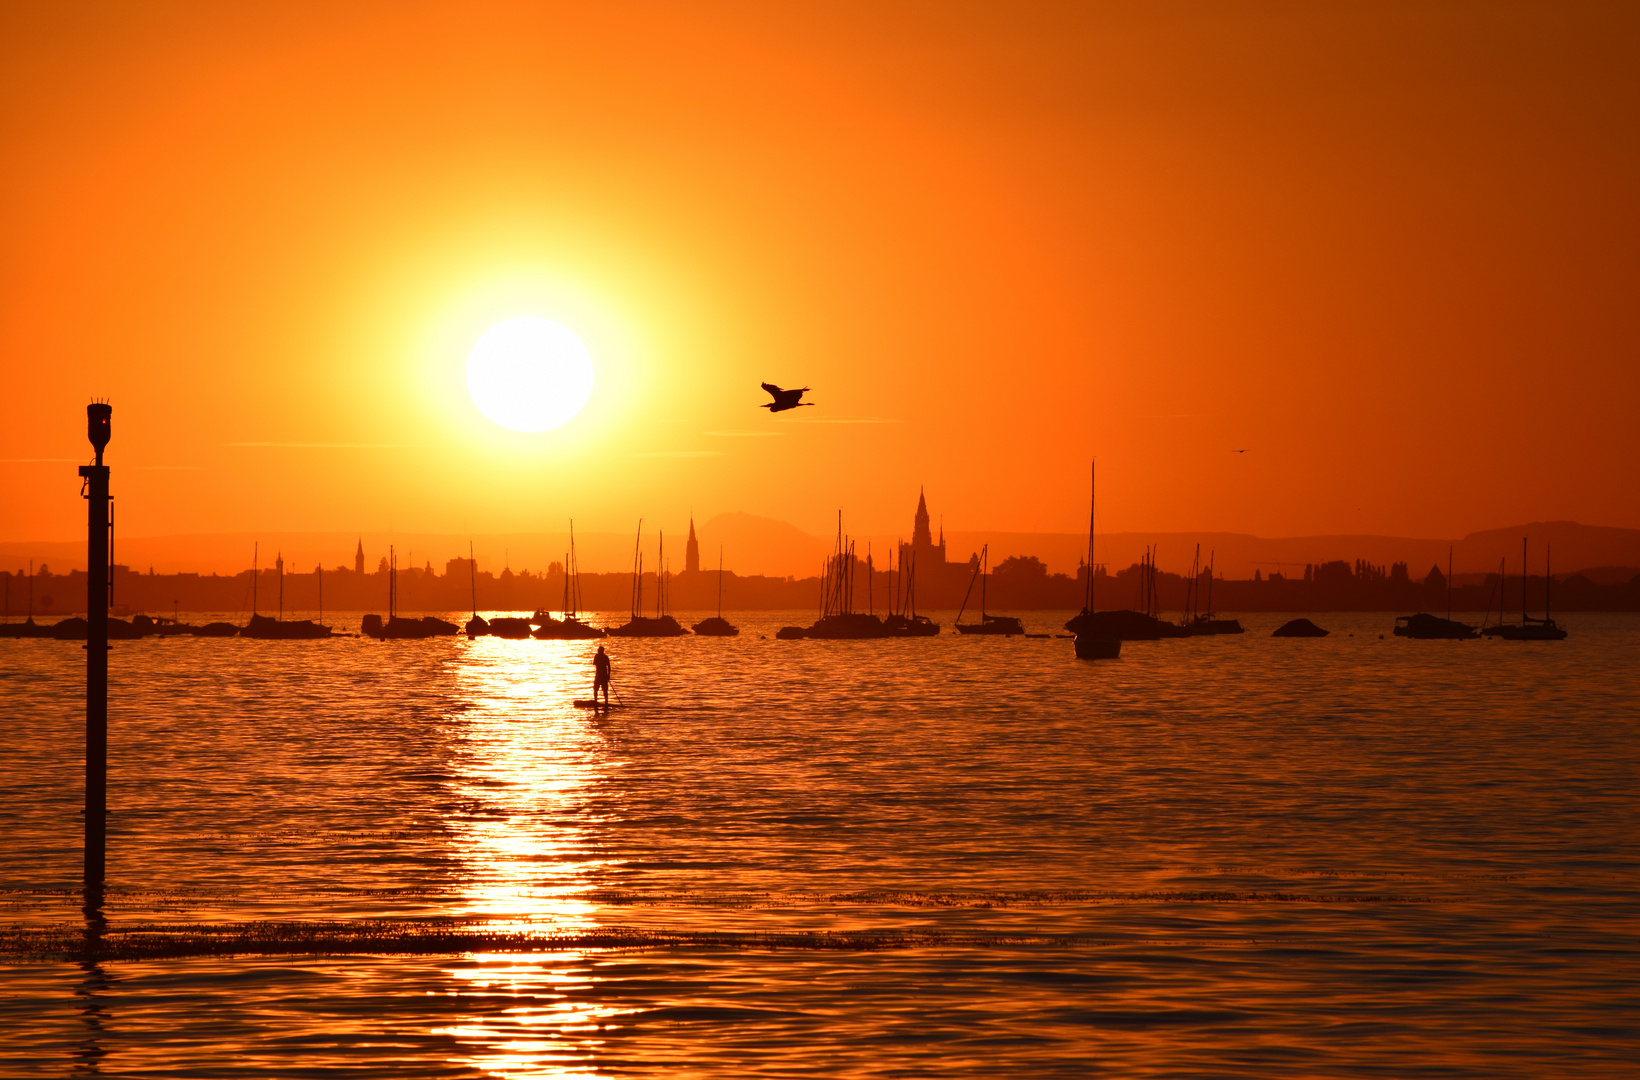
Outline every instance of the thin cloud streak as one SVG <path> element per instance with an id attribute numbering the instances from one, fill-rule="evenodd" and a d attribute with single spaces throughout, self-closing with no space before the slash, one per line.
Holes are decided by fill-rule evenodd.
<path id="1" fill-rule="evenodd" d="M 420 444 L 356 443 L 330 442 L 291 442 L 256 441 L 252 442 L 229 442 L 222 445 L 233 447 L 287 448 L 418 448 Z"/>
<path id="2" fill-rule="evenodd" d="M 898 419 L 867 416 L 857 416 L 843 415 L 832 417 L 818 417 L 788 418 L 785 423 L 817 424 L 896 424 L 905 422 Z"/>
<path id="3" fill-rule="evenodd" d="M 636 457 L 675 458 L 692 458 L 716 456 L 724 456 L 724 452 L 715 450 L 670 450 L 668 451 L 660 451 L 638 452 L 631 456 Z"/>
<path id="4" fill-rule="evenodd" d="M 706 436 L 721 437 L 769 437 L 782 436 L 784 432 L 751 430 L 715 430 L 704 432 Z"/>

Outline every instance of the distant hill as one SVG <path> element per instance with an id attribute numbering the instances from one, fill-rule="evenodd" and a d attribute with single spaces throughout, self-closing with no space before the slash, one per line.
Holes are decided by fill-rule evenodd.
<path id="1" fill-rule="evenodd" d="M 1186 572 L 1199 541 L 1204 562 L 1215 552 L 1217 571 L 1226 578 L 1249 578 L 1255 572 L 1301 575 L 1305 564 L 1361 558 L 1382 566 L 1405 560 L 1420 581 L 1433 565 L 1445 570 L 1449 544 L 1459 574 L 1495 572 L 1500 557 L 1508 557 L 1510 575 L 1519 573 L 1521 536 L 1529 538 L 1530 571 L 1541 575 L 1544 555 L 1551 544 L 1556 574 L 1600 567 L 1602 578 L 1626 580 L 1640 564 L 1640 530 L 1584 525 L 1573 522 L 1538 522 L 1476 532 L 1456 540 L 1359 535 L 1268 538 L 1228 532 L 1114 533 L 1097 536 L 1097 560 L 1115 571 L 1137 562 L 1148 545 L 1158 545 L 1160 567 L 1171 572 Z M 358 533 L 207 534 L 116 539 L 116 560 L 139 571 L 235 574 L 250 567 L 253 545 L 259 543 L 264 567 L 282 551 L 289 569 L 310 572 L 315 564 L 352 566 Z M 721 543 L 727 568 L 743 575 L 813 576 L 833 539 L 813 536 L 784 521 L 728 512 L 697 526 L 703 568 L 715 568 Z M 950 561 L 963 562 L 989 542 L 992 566 L 1011 555 L 1037 556 L 1055 573 L 1073 573 L 1087 541 L 1083 534 L 951 531 L 945 534 Z M 568 550 L 568 532 L 478 534 L 471 538 L 482 570 L 543 570 Z M 450 558 L 466 557 L 469 537 L 449 534 L 365 533 L 366 569 L 373 571 L 392 543 L 403 567 L 431 565 L 441 573 Z M 0 542 L 0 569 L 21 570 L 30 558 L 59 572 L 84 567 L 84 541 Z M 633 533 L 576 531 L 581 567 L 588 572 L 626 572 L 632 565 Z M 687 522 L 665 525 L 668 561 L 675 572 L 683 569 Z M 859 552 L 869 544 L 880 567 L 896 539 L 909 538 L 909 530 L 899 535 L 856 535 Z M 651 521 L 644 533 L 645 566 L 652 570 L 658 531 Z"/>

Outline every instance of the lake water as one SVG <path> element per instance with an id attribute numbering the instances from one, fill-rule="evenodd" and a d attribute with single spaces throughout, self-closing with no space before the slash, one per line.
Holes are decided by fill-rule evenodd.
<path id="1" fill-rule="evenodd" d="M 1640 1056 L 1639 617 L 1572 614 L 1566 643 L 1414 642 L 1388 637 L 1388 614 L 1312 616 L 1335 632 L 1325 640 L 1270 639 L 1284 615 L 1249 615 L 1245 636 L 1127 644 L 1119 662 L 1077 662 L 1067 640 L 959 638 L 914 641 L 781 642 L 773 630 L 808 614 L 741 613 L 739 639 L 608 640 L 622 709 L 600 716 L 570 705 L 589 693 L 592 642 L 142 640 L 112 649 L 108 885 L 96 925 L 103 960 L 85 960 L 80 864 L 84 652 L 78 643 L 0 639 L 0 1076 L 611 1076 L 1634 1077 Z M 1036 612 L 1026 624 L 1045 631 L 1064 618 Z"/>

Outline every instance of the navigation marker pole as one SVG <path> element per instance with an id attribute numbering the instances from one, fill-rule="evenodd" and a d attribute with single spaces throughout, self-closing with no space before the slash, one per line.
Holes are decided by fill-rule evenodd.
<path id="1" fill-rule="evenodd" d="M 88 437 L 95 450 L 95 465 L 79 466 L 79 475 L 84 478 L 84 496 L 88 501 L 88 552 L 87 639 L 84 874 L 87 887 L 100 887 L 105 877 L 106 827 L 107 722 L 110 506 L 110 469 L 103 464 L 103 452 L 111 437 L 111 406 L 105 402 L 87 405 Z"/>

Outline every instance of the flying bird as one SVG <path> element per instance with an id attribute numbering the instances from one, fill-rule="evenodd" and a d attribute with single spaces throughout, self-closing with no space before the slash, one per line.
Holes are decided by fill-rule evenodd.
<path id="1" fill-rule="evenodd" d="M 1245 453 L 1248 451 L 1245 449 L 1239 449 L 1232 452 L 1239 453 Z"/>
<path id="2" fill-rule="evenodd" d="M 760 386 L 773 397 L 773 401 L 760 406 L 769 409 L 773 414 L 805 405 L 811 406 L 815 403 L 800 401 L 802 395 L 811 388 L 806 387 L 798 389 L 786 390 L 770 383 L 764 382 Z"/>

